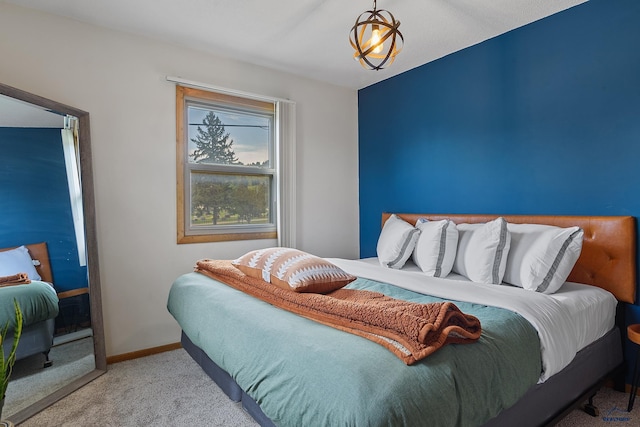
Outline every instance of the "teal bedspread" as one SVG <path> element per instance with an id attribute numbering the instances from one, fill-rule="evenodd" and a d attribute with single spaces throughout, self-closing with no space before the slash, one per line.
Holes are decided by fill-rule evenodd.
<path id="1" fill-rule="evenodd" d="M 538 380 L 541 372 L 540 346 L 536 330 L 522 317 L 507 310 L 462 302 L 455 302 L 463 312 L 476 316 L 481 320 L 483 332 L 477 343 L 448 345 L 414 365 L 408 366 L 385 348 L 368 340 L 312 321 L 282 310 L 197 273 L 190 273 L 177 278 L 170 291 L 167 307 L 189 338 L 223 369 L 258 403 L 265 414 L 278 426 L 479 426 L 513 404 Z M 424 303 L 443 300 L 361 278 L 347 287 L 377 291 L 395 298 Z"/>
<path id="2" fill-rule="evenodd" d="M 23 325 L 26 326 L 51 318 L 55 318 L 58 313 L 58 298 L 54 289 L 48 283 L 37 281 L 33 281 L 26 285 L 19 285 L 3 287 L 0 288 L 0 327 L 4 327 L 8 320 L 10 323 L 10 331 L 15 325 L 15 314 L 13 300 L 17 299 L 23 313 Z"/>

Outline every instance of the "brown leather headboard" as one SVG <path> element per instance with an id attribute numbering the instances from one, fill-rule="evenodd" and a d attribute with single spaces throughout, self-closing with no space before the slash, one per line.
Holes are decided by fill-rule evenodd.
<path id="1" fill-rule="evenodd" d="M 36 270 L 41 277 L 43 281 L 51 283 L 53 282 L 52 274 L 46 241 L 41 243 L 25 245 L 24 246 L 28 249 L 33 260 L 38 260 L 41 264 L 35 266 Z M 0 252 L 16 248 L 12 247 L 10 248 L 6 248 L 0 249 Z"/>
<path id="2" fill-rule="evenodd" d="M 486 222 L 501 216 L 508 222 L 515 223 L 528 223 L 554 225 L 562 227 L 579 226 L 584 230 L 584 240 L 581 254 L 568 278 L 568 281 L 593 285 L 609 291 L 620 301 L 631 303 L 635 303 L 636 287 L 636 222 L 634 217 L 628 216 L 557 216 L 535 215 L 485 215 L 463 214 L 395 214 L 410 223 L 415 225 L 418 218 L 425 218 L 431 220 L 449 219 L 456 223 L 471 223 Z M 384 224 L 391 213 L 382 213 L 382 224 Z"/>

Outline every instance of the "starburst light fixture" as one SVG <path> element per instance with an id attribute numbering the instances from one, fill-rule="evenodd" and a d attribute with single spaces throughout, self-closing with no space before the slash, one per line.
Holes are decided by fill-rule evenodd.
<path id="1" fill-rule="evenodd" d="M 359 16 L 351 30 L 350 37 L 350 42 L 355 51 L 353 57 L 365 68 L 373 70 L 379 70 L 392 64 L 396 56 L 402 49 L 404 42 L 403 36 L 398 29 L 400 24 L 391 13 L 385 10 L 377 10 L 376 5 L 376 0 L 373 1 L 373 10 L 366 11 Z"/>

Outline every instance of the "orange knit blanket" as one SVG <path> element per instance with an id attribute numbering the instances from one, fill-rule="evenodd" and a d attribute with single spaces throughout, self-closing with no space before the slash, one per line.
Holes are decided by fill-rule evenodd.
<path id="1" fill-rule="evenodd" d="M 380 293 L 362 290 L 340 289 L 327 294 L 299 293 L 283 289 L 258 279 L 247 276 L 232 265 L 230 261 L 205 259 L 197 262 L 195 271 L 201 273 L 278 307 L 332 327 L 364 337 L 386 347 L 408 365 L 412 364 L 426 357 L 448 343 L 466 343 L 475 342 L 481 335 L 481 323 L 476 317 L 462 313 L 453 302 L 447 302 L 420 304 L 391 298 Z"/>
<path id="2" fill-rule="evenodd" d="M 13 275 L 0 277 L 0 287 L 27 284 L 31 283 L 27 273 L 18 273 Z"/>

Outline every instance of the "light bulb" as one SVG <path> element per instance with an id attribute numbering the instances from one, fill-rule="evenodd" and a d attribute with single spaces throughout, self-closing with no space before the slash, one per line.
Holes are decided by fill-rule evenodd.
<path id="1" fill-rule="evenodd" d="M 374 24 L 372 31 L 371 41 L 371 45 L 376 47 L 373 49 L 373 53 L 379 54 L 378 53 L 382 52 L 383 48 L 383 43 L 381 43 L 381 33 L 378 26 Z"/>

